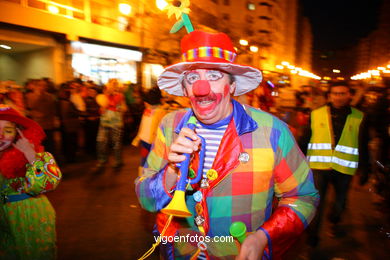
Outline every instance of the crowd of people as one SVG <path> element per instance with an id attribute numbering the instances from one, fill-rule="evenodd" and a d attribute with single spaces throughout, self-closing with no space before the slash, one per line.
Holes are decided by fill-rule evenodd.
<path id="1" fill-rule="evenodd" d="M 143 111 L 144 103 L 142 99 L 144 95 L 138 86 L 134 84 L 127 86 L 114 79 L 110 80 L 106 85 L 100 86 L 90 81 L 84 81 L 77 79 L 63 83 L 57 86 L 49 78 L 30 79 L 22 87 L 11 81 L 0 81 L 0 103 L 8 105 L 27 117 L 37 122 L 44 130 L 46 137 L 42 142 L 47 151 L 57 155 L 60 162 L 65 163 L 71 163 L 77 161 L 77 155 L 84 154 L 99 159 L 98 166 L 102 166 L 107 159 L 107 138 L 108 134 L 113 137 L 115 156 L 115 168 L 122 164 L 119 153 L 122 142 L 129 144 L 136 135 Z M 127 134 L 122 137 L 124 128 Z"/>

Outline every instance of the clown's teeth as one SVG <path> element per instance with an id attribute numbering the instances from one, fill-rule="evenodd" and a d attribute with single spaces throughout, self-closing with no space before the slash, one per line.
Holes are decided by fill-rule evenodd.
<path id="1" fill-rule="evenodd" d="M 204 101 L 199 101 L 197 102 L 201 105 L 207 105 L 213 103 L 213 100 L 206 100 Z"/>

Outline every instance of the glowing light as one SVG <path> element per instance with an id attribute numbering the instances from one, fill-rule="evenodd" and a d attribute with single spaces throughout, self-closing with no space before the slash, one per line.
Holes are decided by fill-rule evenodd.
<path id="1" fill-rule="evenodd" d="M 380 76 L 380 74 L 379 70 L 371 70 L 370 73 L 371 75 L 376 76 Z"/>
<path id="2" fill-rule="evenodd" d="M 273 89 L 275 87 L 273 83 L 272 82 L 268 80 L 267 82 Z"/>
<path id="3" fill-rule="evenodd" d="M 295 67 L 294 65 L 290 65 L 289 62 L 285 61 L 284 61 L 280 63 L 284 65 L 284 66 L 280 65 L 278 65 L 274 66 L 278 69 L 284 69 L 285 66 L 290 69 L 290 73 L 292 74 L 296 74 L 300 76 L 306 77 L 318 80 L 321 80 L 321 77 L 318 76 L 311 72 L 305 70 L 299 67 Z"/>
<path id="4" fill-rule="evenodd" d="M 4 44 L 0 45 L 0 48 L 7 49 L 7 50 L 12 49 L 12 47 L 7 45 L 2 45 Z"/>
<path id="5" fill-rule="evenodd" d="M 250 46 L 250 51 L 255 53 L 258 52 L 258 47 L 256 46 Z"/>
<path id="6" fill-rule="evenodd" d="M 83 11 L 79 9 L 75 8 L 71 6 L 60 4 L 56 2 L 48 0 L 37 0 L 37 1 L 45 3 L 45 4 L 54 6 L 62 8 L 73 11 L 82 13 Z"/>
<path id="7" fill-rule="evenodd" d="M 239 41 L 240 45 L 245 46 L 249 45 L 248 44 L 248 41 L 244 39 L 240 39 Z"/>
<path id="8" fill-rule="evenodd" d="M 323 77 L 324 80 L 331 80 L 331 78 L 327 76 Z"/>
<path id="9" fill-rule="evenodd" d="M 377 67 L 377 69 L 382 71 L 386 69 L 385 67 Z"/>
<path id="10" fill-rule="evenodd" d="M 340 70 L 336 69 L 333 69 L 333 73 L 340 73 Z"/>
<path id="11" fill-rule="evenodd" d="M 162 10 L 169 4 L 164 0 L 156 0 L 156 5 L 158 9 Z"/>
<path id="12" fill-rule="evenodd" d="M 129 4 L 125 3 L 120 3 L 118 6 L 120 13 L 127 16 L 131 13 L 132 9 L 132 8 Z"/>
<path id="13" fill-rule="evenodd" d="M 50 13 L 57 14 L 59 13 L 59 8 L 56 6 L 52 5 L 48 5 L 47 8 Z"/>

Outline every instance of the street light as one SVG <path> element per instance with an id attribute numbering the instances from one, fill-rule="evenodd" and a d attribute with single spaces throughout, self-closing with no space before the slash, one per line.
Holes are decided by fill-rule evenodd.
<path id="1" fill-rule="evenodd" d="M 59 13 L 59 8 L 56 6 L 52 5 L 48 5 L 47 8 L 50 13 L 57 14 Z"/>
<path id="2" fill-rule="evenodd" d="M 249 48 L 251 52 L 257 53 L 258 51 L 258 47 L 256 46 L 252 46 L 254 45 L 250 46 L 250 48 Z"/>
<path id="3" fill-rule="evenodd" d="M 374 76 L 380 76 L 380 74 L 379 70 L 371 70 L 370 74 Z"/>
<path id="4" fill-rule="evenodd" d="M 7 49 L 8 50 L 13 48 L 7 45 L 2 44 L 1 43 L 0 48 Z"/>
<path id="5" fill-rule="evenodd" d="M 120 3 L 118 6 L 120 13 L 127 16 L 131 13 L 132 9 L 132 8 L 129 4 L 125 3 Z"/>
<path id="6" fill-rule="evenodd" d="M 158 9 L 162 10 L 169 4 L 164 0 L 156 0 L 156 5 Z"/>
<path id="7" fill-rule="evenodd" d="M 248 44 L 248 41 L 244 39 L 240 39 L 239 41 L 240 45 L 245 46 L 249 45 Z"/>

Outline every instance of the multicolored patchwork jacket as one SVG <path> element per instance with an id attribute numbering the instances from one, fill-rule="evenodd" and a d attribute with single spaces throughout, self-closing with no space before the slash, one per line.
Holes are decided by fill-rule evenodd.
<path id="1" fill-rule="evenodd" d="M 193 220 L 197 214 L 195 208 L 196 203 L 192 194 L 200 188 L 194 184 L 186 194 L 186 204 L 193 217 L 183 218 L 174 218 L 165 235 L 170 236 L 208 236 L 206 255 L 208 259 L 232 259 L 240 252 L 236 242 L 218 242 L 211 239 L 216 236 L 228 236 L 231 223 L 238 221 L 244 222 L 248 232 L 253 232 L 261 228 L 268 236 L 268 244 L 265 254 L 274 258 L 279 258 L 297 238 L 313 218 L 319 198 L 318 193 L 314 186 L 311 172 L 309 166 L 286 125 L 270 114 L 248 106 L 244 106 L 233 100 L 233 115 L 221 143 L 212 167 L 218 174 L 207 189 L 200 189 L 202 193 L 202 215 L 205 220 L 203 225 L 205 233 L 201 233 Z M 162 121 L 150 154 L 144 167 L 143 175 L 136 180 L 136 192 L 142 207 L 150 212 L 158 212 L 171 201 L 172 195 L 165 187 L 165 172 L 167 165 L 167 156 L 170 146 L 193 112 L 181 110 L 167 115 Z M 198 251 L 198 243 L 181 240 L 173 243 L 163 243 L 160 251 L 165 259 L 189 259 Z M 167 218 L 164 214 L 158 213 L 155 235 L 161 234 Z M 192 163 L 191 168 L 197 168 L 196 163 Z M 242 160 L 242 155 L 247 158 Z"/>

